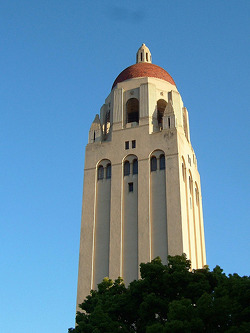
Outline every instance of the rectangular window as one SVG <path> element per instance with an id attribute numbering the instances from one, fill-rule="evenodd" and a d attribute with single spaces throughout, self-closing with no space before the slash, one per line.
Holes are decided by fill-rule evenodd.
<path id="1" fill-rule="evenodd" d="M 125 148 L 126 150 L 129 149 L 129 141 L 126 141 L 125 144 Z"/>
<path id="2" fill-rule="evenodd" d="M 132 148 L 136 148 L 136 140 L 132 140 Z"/>
<path id="3" fill-rule="evenodd" d="M 133 192 L 133 183 L 128 183 L 128 186 L 129 192 Z"/>

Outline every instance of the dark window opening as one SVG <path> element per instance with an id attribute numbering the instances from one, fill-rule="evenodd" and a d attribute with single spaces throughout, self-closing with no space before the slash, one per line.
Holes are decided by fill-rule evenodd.
<path id="1" fill-rule="evenodd" d="M 158 125 L 161 130 L 163 126 L 163 117 L 165 109 L 167 105 L 167 102 L 165 100 L 161 99 L 157 101 L 157 115 Z"/>
<path id="2" fill-rule="evenodd" d="M 138 161 L 136 158 L 133 162 L 133 175 L 138 174 Z"/>
<path id="3" fill-rule="evenodd" d="M 101 164 L 98 168 L 98 180 L 102 180 L 104 177 L 104 169 L 102 165 Z"/>
<path id="4" fill-rule="evenodd" d="M 125 148 L 126 150 L 129 149 L 129 141 L 126 141 L 125 144 Z"/>
<path id="5" fill-rule="evenodd" d="M 148 53 L 146 53 L 146 61 L 148 61 Z"/>
<path id="6" fill-rule="evenodd" d="M 93 140 L 95 143 L 95 130 L 94 132 Z"/>
<path id="7" fill-rule="evenodd" d="M 168 117 L 168 126 L 170 129 L 170 117 Z"/>
<path id="8" fill-rule="evenodd" d="M 151 171 L 156 171 L 157 169 L 157 160 L 155 156 L 154 155 L 151 159 Z"/>
<path id="9" fill-rule="evenodd" d="M 195 188 L 195 192 L 196 202 L 197 206 L 199 203 L 199 193 L 197 188 Z"/>
<path id="10" fill-rule="evenodd" d="M 108 110 L 105 116 L 104 132 L 104 135 L 107 135 L 109 133 L 110 127 L 110 110 Z"/>
<path id="11" fill-rule="evenodd" d="M 132 148 L 136 148 L 136 140 L 132 140 Z"/>
<path id="12" fill-rule="evenodd" d="M 128 183 L 128 186 L 129 192 L 133 192 L 133 183 Z"/>
<path id="13" fill-rule="evenodd" d="M 124 164 L 124 176 L 128 176 L 130 173 L 130 164 L 127 160 Z"/>
<path id="14" fill-rule="evenodd" d="M 139 102 L 136 98 L 132 98 L 128 100 L 126 104 L 127 118 L 127 123 L 136 122 L 138 123 L 139 121 Z"/>
<path id="15" fill-rule="evenodd" d="M 166 156 L 162 155 L 160 157 L 160 170 L 164 170 L 165 168 L 165 157 Z"/>
<path id="16" fill-rule="evenodd" d="M 190 192 L 192 195 L 193 186 L 193 182 L 191 177 L 189 175 L 189 186 Z"/>
<path id="17" fill-rule="evenodd" d="M 142 56 L 143 56 L 141 52 L 141 62 L 142 60 Z"/>
<path id="18" fill-rule="evenodd" d="M 106 114 L 106 122 L 110 122 L 110 109 Z"/>
<path id="19" fill-rule="evenodd" d="M 108 164 L 106 170 L 106 177 L 107 179 L 111 179 L 111 164 Z"/>
<path id="20" fill-rule="evenodd" d="M 182 164 L 182 169 L 183 181 L 187 180 L 186 179 L 185 172 L 185 167 L 183 162 Z"/>

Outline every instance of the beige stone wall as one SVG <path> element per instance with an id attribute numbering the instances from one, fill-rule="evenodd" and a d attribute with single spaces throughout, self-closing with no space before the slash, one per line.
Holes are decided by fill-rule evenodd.
<path id="1" fill-rule="evenodd" d="M 126 176 L 123 176 L 123 192 L 122 223 L 122 235 L 123 233 L 122 242 L 122 276 L 126 284 L 138 278 L 138 215 L 138 175 L 133 173 L 133 160 L 138 158 L 134 155 L 130 155 L 125 157 L 123 162 L 128 161 L 130 164 L 130 174 Z M 129 192 L 129 184 L 132 184 L 133 188 L 133 191 Z"/>
<path id="2" fill-rule="evenodd" d="M 161 258 L 163 263 L 167 263 L 168 248 L 167 229 L 167 212 L 166 189 L 166 174 L 165 169 L 160 170 L 160 156 L 165 155 L 163 151 L 157 150 L 152 153 L 150 157 L 155 157 L 157 160 L 157 171 L 150 171 L 150 217 L 152 246 L 151 253 L 151 258 L 153 259 L 158 256 Z"/>

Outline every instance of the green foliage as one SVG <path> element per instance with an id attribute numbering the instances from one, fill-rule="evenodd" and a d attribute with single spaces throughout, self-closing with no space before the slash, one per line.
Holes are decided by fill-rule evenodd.
<path id="1" fill-rule="evenodd" d="M 168 265 L 163 265 L 159 257 L 155 258 L 152 262 L 140 265 L 141 279 L 130 283 L 126 289 L 121 277 L 114 281 L 106 278 L 98 286 L 97 292 L 92 290 L 90 294 L 80 306 L 82 312 L 78 312 L 76 318 L 77 327 L 69 329 L 69 333 L 139 333 L 216 332 L 225 332 L 229 333 L 238 332 L 250 332 L 250 277 L 241 277 L 236 274 L 226 276 L 220 267 L 216 266 L 212 272 L 207 268 L 190 271 L 190 262 L 184 254 L 181 256 L 168 256 Z"/>

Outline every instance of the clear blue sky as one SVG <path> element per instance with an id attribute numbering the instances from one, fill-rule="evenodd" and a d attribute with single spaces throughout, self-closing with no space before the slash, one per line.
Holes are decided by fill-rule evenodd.
<path id="1" fill-rule="evenodd" d="M 210 1 L 125 1 L 49 0 L 27 1 L 13 0 L 0 2 L 0 87 L 1 198 L 0 202 L 1 236 L 0 331 L 8 333 L 42 333 L 46 332 L 61 333 L 74 325 L 77 279 L 84 159 L 84 151 L 91 123 L 110 91 L 114 79 L 125 68 L 134 63 L 137 50 L 143 42 L 150 48 L 154 63 L 166 69 L 173 77 L 189 112 L 192 143 L 197 156 L 202 188 L 207 258 L 210 269 L 219 264 L 227 274 L 236 272 L 242 275 L 249 275 L 249 164 L 249 76 L 249 41 L 250 31 L 249 22 L 250 2 L 238 0 Z"/>

